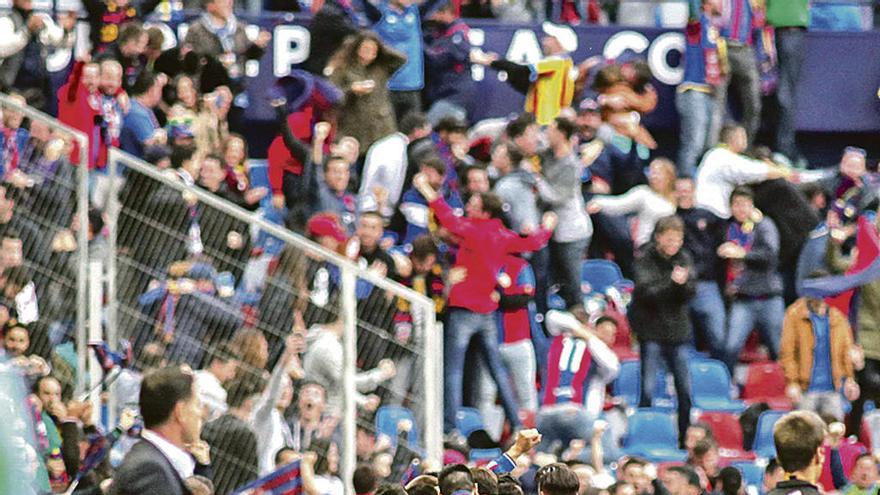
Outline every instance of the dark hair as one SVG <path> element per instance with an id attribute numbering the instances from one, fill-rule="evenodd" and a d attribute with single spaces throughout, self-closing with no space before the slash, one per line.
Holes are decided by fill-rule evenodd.
<path id="1" fill-rule="evenodd" d="M 825 435 L 825 425 L 819 416 L 809 411 L 796 411 L 787 414 L 777 421 L 774 427 L 774 442 L 779 463 L 787 473 L 791 473 L 803 470 L 809 466 L 817 454 L 817 450 L 823 443 Z"/>
<path id="2" fill-rule="evenodd" d="M 392 483 L 383 483 L 375 490 L 375 495 L 407 495 L 406 491 L 400 484 Z"/>
<path id="3" fill-rule="evenodd" d="M 539 493 L 543 492 L 549 495 L 573 495 L 577 493 L 579 489 L 579 481 L 575 473 L 567 466 L 561 463 L 552 463 L 539 469 L 535 475 L 535 480 Z"/>
<path id="4" fill-rule="evenodd" d="M 475 483 L 473 476 L 469 468 L 463 464 L 452 464 L 444 467 L 439 474 L 438 479 L 438 485 L 441 495 L 450 495 L 454 492 L 460 490 L 472 491 Z"/>
<path id="5" fill-rule="evenodd" d="M 732 190 L 730 197 L 730 203 L 733 203 L 734 198 L 738 197 L 742 197 L 747 198 L 752 201 L 754 201 L 754 194 L 751 188 L 747 186 L 737 186 Z"/>
<path id="6" fill-rule="evenodd" d="M 163 44 L 165 40 L 164 35 L 161 29 L 155 26 L 148 27 L 146 30 L 148 37 L 148 48 L 156 50 L 161 50 Z"/>
<path id="7" fill-rule="evenodd" d="M 403 116 L 400 122 L 399 127 L 400 132 L 406 135 L 412 134 L 415 130 L 426 127 L 429 123 L 425 115 L 419 112 L 409 112 Z"/>
<path id="8" fill-rule="evenodd" d="M 437 254 L 437 247 L 431 237 L 425 233 L 416 237 L 412 242 L 412 246 L 411 257 L 415 259 L 422 260 L 426 259 L 428 256 Z"/>
<path id="9" fill-rule="evenodd" d="M 235 349 L 227 341 L 220 344 L 212 346 L 208 351 L 209 358 L 208 363 L 212 363 L 216 361 L 226 363 L 230 361 L 239 359 L 236 355 Z"/>
<path id="10" fill-rule="evenodd" d="M 723 125 L 721 129 L 719 134 L 720 142 L 727 143 L 732 138 L 733 134 L 744 128 L 742 125 L 735 123 L 728 123 Z"/>
<path id="11" fill-rule="evenodd" d="M 353 487 L 356 494 L 366 494 L 374 492 L 378 485 L 378 479 L 373 467 L 369 464 L 359 464 L 354 471 L 353 476 Z"/>
<path id="12" fill-rule="evenodd" d="M 645 467 L 648 463 L 644 459 L 637 457 L 631 457 L 624 462 L 622 467 L 622 471 L 625 472 L 628 468 L 632 466 Z"/>
<path id="13" fill-rule="evenodd" d="M 713 449 L 718 447 L 716 442 L 711 438 L 707 436 L 707 437 L 700 440 L 696 443 L 693 449 L 693 456 L 696 458 L 701 458 Z"/>
<path id="14" fill-rule="evenodd" d="M 518 480 L 508 473 L 498 476 L 498 482 L 497 495 L 524 495 L 524 492 Z"/>
<path id="15" fill-rule="evenodd" d="M 119 31 L 117 42 L 118 46 L 122 46 L 128 42 L 136 39 L 142 36 L 146 32 L 140 22 L 128 22 L 123 25 Z"/>
<path id="16" fill-rule="evenodd" d="M 418 161 L 419 167 L 423 167 L 430 168 L 438 172 L 441 176 L 445 176 L 447 167 L 445 162 L 437 156 L 433 154 L 431 154 L 424 157 Z"/>
<path id="17" fill-rule="evenodd" d="M 323 171 L 326 173 L 329 169 L 330 164 L 336 162 L 341 162 L 348 166 L 348 162 L 343 156 L 334 154 L 329 156 L 323 165 Z"/>
<path id="18" fill-rule="evenodd" d="M 89 225 L 91 229 L 93 234 L 99 233 L 103 230 L 104 224 L 103 214 L 101 210 L 91 207 L 88 212 Z"/>
<path id="19" fill-rule="evenodd" d="M 342 70 L 348 70 L 352 67 L 357 67 L 360 65 L 358 61 L 358 51 L 361 45 L 367 41 L 373 41 L 377 46 L 377 52 L 376 57 L 370 65 L 382 66 L 390 56 L 387 47 L 375 32 L 368 30 L 362 30 L 347 37 L 343 42 L 339 49 L 332 55 L 327 64 L 327 69 L 331 71 Z"/>
<path id="20" fill-rule="evenodd" d="M 673 466 L 667 469 L 668 472 L 672 472 L 677 473 L 684 477 L 688 485 L 700 488 L 702 488 L 699 476 L 694 469 L 689 466 Z"/>
<path id="21" fill-rule="evenodd" d="M 314 466 L 314 471 L 316 475 L 330 474 L 330 468 L 328 458 L 329 449 L 334 442 L 330 439 L 324 438 L 313 440 L 310 445 L 309 450 L 317 454 L 317 459 Z"/>
<path id="22" fill-rule="evenodd" d="M 207 154 L 202 157 L 202 162 L 208 160 L 212 160 L 217 161 L 221 168 L 225 168 L 225 163 L 223 157 L 219 154 L 215 152 L 212 152 Z"/>
<path id="23" fill-rule="evenodd" d="M 635 72 L 635 78 L 631 83 L 635 90 L 640 93 L 644 91 L 646 85 L 651 82 L 652 74 L 649 64 L 643 60 L 637 60 L 632 63 L 632 66 Z"/>
<path id="24" fill-rule="evenodd" d="M 479 165 L 470 165 L 465 167 L 462 174 L 465 183 L 469 185 L 469 176 L 472 171 L 480 171 L 488 174 L 486 167 Z"/>
<path id="25" fill-rule="evenodd" d="M 514 139 L 524 134 L 527 128 L 536 123 L 534 115 L 530 113 L 523 113 L 515 119 L 509 122 L 506 127 L 506 134 L 510 139 Z"/>
<path id="26" fill-rule="evenodd" d="M 261 393 L 266 384 L 266 380 L 262 377 L 251 374 L 245 374 L 241 377 L 237 377 L 225 384 L 224 388 L 227 392 L 227 403 L 229 407 L 234 408 L 241 407 L 247 399 Z"/>
<path id="27" fill-rule="evenodd" d="M 577 127 L 575 123 L 569 119 L 564 117 L 556 117 L 555 122 L 557 129 L 564 134 L 566 138 L 569 139 L 577 132 Z"/>
<path id="28" fill-rule="evenodd" d="M 145 428 L 149 429 L 164 424 L 170 417 L 177 404 L 192 398 L 193 394 L 194 374 L 190 371 L 185 371 L 182 367 L 175 366 L 155 370 L 146 374 L 142 381 L 139 397 L 139 405 Z"/>
<path id="29" fill-rule="evenodd" d="M 484 467 L 475 467 L 470 468 L 471 474 L 477 486 L 479 495 L 497 495 L 498 487 L 498 480 L 495 473 Z"/>
<path id="30" fill-rule="evenodd" d="M 655 236 L 661 235 L 668 231 L 673 231 L 684 232 L 684 224 L 681 218 L 675 215 L 671 215 L 669 216 L 663 217 L 658 220 L 655 226 L 653 235 Z"/>
<path id="31" fill-rule="evenodd" d="M 524 159 L 524 155 L 516 145 L 516 144 L 511 141 L 502 141 L 496 146 L 501 146 L 505 148 L 508 156 L 514 168 Z"/>
<path id="32" fill-rule="evenodd" d="M 468 129 L 467 123 L 455 116 L 448 116 L 441 119 L 434 127 L 435 132 L 463 133 L 466 133 Z"/>
<path id="33" fill-rule="evenodd" d="M 614 325 L 616 329 L 617 328 L 619 327 L 618 323 L 616 319 L 610 316 L 606 315 L 602 315 L 595 321 L 594 326 L 598 326 L 603 323 L 610 323 Z"/>
<path id="34" fill-rule="evenodd" d="M 148 70 L 145 70 L 139 74 L 129 91 L 130 96 L 134 97 L 144 95 L 156 84 L 157 76 L 152 72 Z"/>
<path id="35" fill-rule="evenodd" d="M 722 484 L 721 493 L 724 495 L 737 495 L 741 488 L 743 483 L 742 473 L 736 467 L 729 466 L 720 470 L 718 477 Z"/>
<path id="36" fill-rule="evenodd" d="M 633 486 L 629 483 L 624 481 L 618 481 L 609 486 L 607 489 L 610 495 L 616 495 L 617 491 L 623 487 L 626 486 Z"/>
<path id="37" fill-rule="evenodd" d="M 770 475 L 775 471 L 782 468 L 778 460 L 775 456 L 769 459 L 764 472 L 765 476 Z"/>
<path id="38" fill-rule="evenodd" d="M 183 166 L 184 162 L 192 159 L 197 147 L 193 144 L 185 144 L 183 145 L 176 145 L 172 147 L 170 159 L 172 168 L 177 169 Z"/>
<path id="39" fill-rule="evenodd" d="M 505 212 L 503 211 L 504 204 L 501 198 L 496 194 L 489 192 L 479 193 L 482 205 L 482 210 L 489 215 L 490 218 L 501 218 Z"/>
<path id="40" fill-rule="evenodd" d="M 277 466 L 281 461 L 283 455 L 288 452 L 297 453 L 297 450 L 290 447 L 285 446 L 277 450 L 274 457 L 274 464 Z"/>
<path id="41" fill-rule="evenodd" d="M 410 487 L 407 491 L 407 495 L 437 495 L 437 487 L 424 484 L 421 484 Z"/>

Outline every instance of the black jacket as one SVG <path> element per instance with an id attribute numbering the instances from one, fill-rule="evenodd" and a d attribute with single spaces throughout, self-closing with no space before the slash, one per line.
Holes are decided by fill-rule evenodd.
<path id="1" fill-rule="evenodd" d="M 153 495 L 184 495 L 191 494 L 169 460 L 154 445 L 147 441 L 141 440 L 133 446 L 116 472 L 110 490 L 111 495 L 139 495 L 149 493 Z"/>
<path id="2" fill-rule="evenodd" d="M 358 27 L 348 12 L 334 0 L 327 0 L 322 7 L 313 17 L 309 27 L 311 35 L 311 44 L 308 57 L 301 67 L 305 70 L 319 76 L 324 76 L 323 71 L 329 60 L 341 46 L 347 37 L 357 33 Z"/>
<path id="3" fill-rule="evenodd" d="M 781 295 L 783 290 L 782 279 L 778 272 L 780 236 L 775 224 L 770 218 L 766 218 L 754 225 L 754 242 L 743 260 L 743 271 L 733 283 L 736 287 L 733 291 L 737 297 L 753 298 L 758 297 L 769 297 Z M 729 222 L 734 222 L 733 218 Z"/>
<path id="4" fill-rule="evenodd" d="M 689 338 L 688 302 L 695 292 L 696 273 L 690 256 L 682 250 L 669 259 L 661 255 L 652 243 L 647 248 L 644 254 L 636 260 L 634 267 L 635 283 L 630 318 L 631 326 L 641 342 L 652 341 L 674 344 L 686 342 Z M 689 276 L 685 284 L 677 284 L 670 278 L 675 266 L 687 267 Z"/>
<path id="5" fill-rule="evenodd" d="M 724 242 L 725 232 L 727 226 L 726 222 L 707 210 L 700 208 L 683 209 L 679 208 L 676 213 L 685 222 L 685 234 L 684 247 L 690 255 L 695 265 L 697 280 L 702 281 L 718 281 L 722 273 L 722 264 L 716 253 L 719 246 Z"/>
<path id="6" fill-rule="evenodd" d="M 214 421 L 207 423 L 202 432 L 202 439 L 209 443 L 211 447 L 211 458 L 214 462 L 214 469 L 216 474 L 213 480 L 216 495 L 227 495 L 239 487 L 258 478 L 257 438 L 250 426 L 231 414 L 225 414 Z"/>
<path id="7" fill-rule="evenodd" d="M 802 480 L 794 479 L 779 482 L 774 489 L 770 491 L 767 495 L 786 495 L 796 493 L 800 495 L 819 495 L 820 493 L 819 489 L 814 485 Z"/>
<path id="8" fill-rule="evenodd" d="M 779 255 L 780 267 L 791 268 L 796 265 L 798 257 L 812 230 L 818 225 L 820 220 L 818 215 L 809 204 L 806 198 L 795 186 L 785 179 L 777 179 L 759 183 L 753 187 L 755 205 L 769 218 L 773 220 L 778 230 L 780 239 Z"/>

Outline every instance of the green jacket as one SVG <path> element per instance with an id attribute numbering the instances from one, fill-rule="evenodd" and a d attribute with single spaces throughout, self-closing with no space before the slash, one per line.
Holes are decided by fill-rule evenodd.
<path id="1" fill-rule="evenodd" d="M 855 330 L 856 342 L 864 348 L 865 357 L 876 360 L 880 360 L 880 279 L 859 287 L 858 311 L 857 324 Z M 849 267 L 849 262 L 842 256 L 840 248 L 829 236 L 828 246 L 826 252 L 826 264 L 833 274 L 843 274 Z"/>
<path id="2" fill-rule="evenodd" d="M 807 28 L 809 25 L 809 0 L 767 0 L 767 7 L 766 18 L 769 24 L 775 27 L 800 27 Z"/>

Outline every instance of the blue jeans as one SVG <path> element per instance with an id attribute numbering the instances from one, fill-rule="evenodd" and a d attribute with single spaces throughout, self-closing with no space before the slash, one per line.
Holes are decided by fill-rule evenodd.
<path id="1" fill-rule="evenodd" d="M 694 177 L 700 157 L 711 143 L 713 121 L 712 117 L 715 109 L 715 102 L 712 94 L 693 90 L 689 90 L 675 94 L 675 103 L 680 119 L 680 145 L 678 153 L 678 172 L 681 177 Z"/>
<path id="2" fill-rule="evenodd" d="M 679 442 L 682 442 L 686 431 L 690 423 L 690 414 L 691 406 L 688 361 L 689 354 L 687 344 L 680 344 L 664 343 L 653 341 L 645 341 L 640 344 L 641 378 L 641 393 L 639 407 L 651 407 L 652 403 L 656 375 L 662 360 L 665 362 L 667 369 L 672 371 L 677 398 Z"/>
<path id="3" fill-rule="evenodd" d="M 796 143 L 796 115 L 797 87 L 801 72 L 804 56 L 806 33 L 806 29 L 800 28 L 777 28 L 775 34 L 779 76 L 777 95 L 779 110 L 779 120 L 776 138 L 776 150 L 782 153 L 792 160 L 796 160 L 799 155 Z"/>
<path id="4" fill-rule="evenodd" d="M 554 271 L 554 280 L 559 286 L 559 295 L 565 302 L 567 309 L 584 304 L 581 288 L 581 271 L 586 249 L 591 239 L 586 238 L 570 242 L 556 242 L 552 240 L 549 244 L 551 265 Z"/>
<path id="5" fill-rule="evenodd" d="M 725 347 L 726 311 L 718 284 L 713 281 L 697 281 L 696 292 L 690 303 L 690 313 L 693 326 L 695 340 L 701 340 L 706 343 L 710 351 L 711 356 L 716 359 L 723 359 Z"/>
<path id="6" fill-rule="evenodd" d="M 445 400 L 444 409 L 445 431 L 449 432 L 456 429 L 456 413 L 462 404 L 464 367 L 467 350 L 472 339 L 477 338 L 477 349 L 481 353 L 496 384 L 506 416 L 513 427 L 519 426 L 518 407 L 511 387 L 508 373 L 501 360 L 498 348 L 497 323 L 493 313 L 482 314 L 461 308 L 450 308 L 444 338 L 444 371 L 445 379 L 444 394 Z"/>
<path id="7" fill-rule="evenodd" d="M 591 416 L 582 405 L 571 403 L 565 403 L 542 407 L 536 417 L 536 428 L 542 433 L 542 441 L 538 448 L 542 452 L 554 452 L 567 449 L 571 441 L 575 439 L 585 440 L 588 448 L 592 434 L 593 423 L 597 418 Z M 608 464 L 618 459 L 621 454 L 609 427 L 604 433 L 602 440 L 604 464 Z"/>
<path id="8" fill-rule="evenodd" d="M 776 296 L 764 299 L 736 299 L 730 307 L 729 328 L 725 349 L 725 362 L 731 372 L 738 361 L 739 355 L 745 343 L 753 329 L 758 329 L 761 341 L 768 347 L 772 361 L 777 359 L 780 344 L 782 324 L 785 312 L 785 305 L 782 296 Z"/>

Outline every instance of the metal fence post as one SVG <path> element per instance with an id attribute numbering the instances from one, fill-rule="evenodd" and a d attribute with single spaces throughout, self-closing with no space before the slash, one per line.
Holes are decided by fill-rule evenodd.
<path id="1" fill-rule="evenodd" d="M 89 279 L 88 288 L 89 323 L 88 328 L 88 340 L 102 340 L 102 320 L 101 316 L 104 292 L 102 276 L 103 262 L 99 260 L 89 260 L 88 267 L 92 275 Z M 90 389 L 102 381 L 102 367 L 97 364 L 97 360 L 93 358 L 90 363 L 87 388 Z M 101 394 L 99 390 L 89 396 L 89 400 L 92 404 L 93 418 L 98 425 L 101 417 Z"/>
<path id="2" fill-rule="evenodd" d="M 347 495 L 354 495 L 353 482 L 353 475 L 357 461 L 356 444 L 356 427 L 357 413 L 355 399 L 356 393 L 355 384 L 357 344 L 357 304 L 355 287 L 357 279 L 355 272 L 347 267 L 343 267 L 341 285 L 341 308 L 344 325 L 343 340 L 343 426 L 343 434 L 341 454 L 341 465 L 340 474 L 345 486 Z"/>
<path id="3" fill-rule="evenodd" d="M 111 348 L 118 348 L 118 339 L 117 316 L 118 306 L 116 286 L 117 264 L 116 248 L 117 234 L 117 224 L 119 211 L 117 173 L 119 168 L 117 150 L 111 147 L 108 156 L 108 172 L 110 176 L 109 187 L 109 196 L 107 204 L 108 236 L 108 253 L 105 272 L 106 280 L 107 303 L 106 312 L 106 339 Z M 116 424 L 116 394 L 110 393 L 108 398 L 107 411 L 108 424 L 112 425 Z"/>
<path id="4" fill-rule="evenodd" d="M 443 354 L 442 324 L 436 323 L 436 315 L 431 306 L 421 310 L 424 330 L 424 347 L 423 351 L 424 361 L 424 418 L 425 446 L 428 459 L 435 463 L 442 463 L 443 453 Z"/>
<path id="5" fill-rule="evenodd" d="M 77 313 L 76 317 L 77 325 L 76 338 L 77 360 L 78 366 L 77 371 L 78 377 L 76 391 L 79 395 L 85 388 L 84 380 L 86 374 L 88 350 L 87 343 L 88 302 L 89 242 L 88 235 L 89 219 L 88 215 L 89 203 L 89 141 L 83 137 L 79 139 L 79 161 L 77 173 L 77 213 L 79 228 L 77 234 L 78 258 L 77 289 Z"/>

